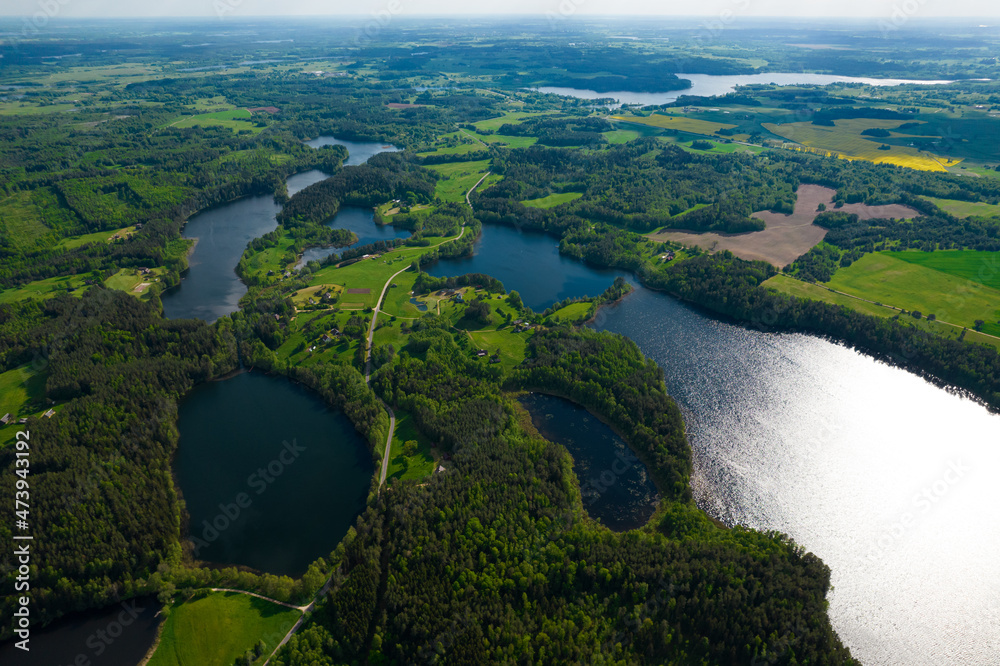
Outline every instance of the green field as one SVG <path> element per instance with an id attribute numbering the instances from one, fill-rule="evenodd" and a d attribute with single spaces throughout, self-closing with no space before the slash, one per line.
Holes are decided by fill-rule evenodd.
<path id="1" fill-rule="evenodd" d="M 610 144 L 622 144 L 640 137 L 640 133 L 632 130 L 613 130 L 602 133 Z"/>
<path id="2" fill-rule="evenodd" d="M 437 174 L 448 177 L 439 181 L 435 190 L 435 195 L 443 201 L 450 202 L 464 202 L 466 193 L 476 184 L 489 169 L 490 162 L 486 160 L 461 162 L 430 166 Z"/>
<path id="3" fill-rule="evenodd" d="M 862 313 L 886 318 L 896 316 L 900 311 L 890 307 L 882 306 L 839 293 L 832 292 L 823 285 L 803 282 L 784 275 L 776 275 L 765 282 L 764 286 L 779 292 L 800 298 L 820 301 L 836 305 L 841 305 Z M 900 319 L 910 325 L 943 337 L 958 339 L 962 333 L 961 329 L 936 321 L 929 321 L 925 318 L 917 320 L 905 315 Z M 969 328 L 964 337 L 965 341 L 978 343 L 1000 348 L 1000 340 L 990 335 L 982 335 Z"/>
<path id="4" fill-rule="evenodd" d="M 259 640 L 263 640 L 266 646 L 264 654 L 268 656 L 301 615 L 299 611 L 283 607 L 245 594 L 216 592 L 193 601 L 172 606 L 163 628 L 159 645 L 148 666 L 231 666 L 238 657 L 254 647 Z"/>
<path id="5" fill-rule="evenodd" d="M 0 291 L 0 303 L 6 303 L 27 298 L 48 298 L 70 289 L 74 290 L 76 295 L 82 295 L 82 288 L 85 278 L 81 276 L 59 276 L 29 283 L 21 287 Z"/>
<path id="6" fill-rule="evenodd" d="M 88 243 L 107 243 L 112 236 L 116 234 L 123 234 L 127 235 L 135 231 L 135 227 L 131 226 L 123 229 L 102 231 L 94 233 L 75 236 L 63 239 L 55 246 L 59 249 L 66 250 L 74 249 Z"/>
<path id="7" fill-rule="evenodd" d="M 188 116 L 174 122 L 169 126 L 182 128 L 217 126 L 226 127 L 235 131 L 246 129 L 258 134 L 263 128 L 255 127 L 251 120 L 251 113 L 245 109 L 232 109 L 219 111 Z"/>
<path id="8" fill-rule="evenodd" d="M 909 251 L 892 253 L 892 256 L 908 263 L 914 264 L 938 271 L 995 289 L 1000 290 L 1000 252 L 984 252 L 969 250 L 942 250 L 933 252 Z"/>
<path id="9" fill-rule="evenodd" d="M 549 114 L 553 112 L 505 112 L 504 116 L 474 123 L 475 127 L 480 130 L 497 131 L 503 124 L 519 124 L 527 118 L 540 116 Z"/>
<path id="10" fill-rule="evenodd" d="M 987 217 L 1000 216 L 1000 205 L 976 202 L 972 202 L 926 197 L 942 210 L 950 214 L 960 217 L 982 216 Z"/>
<path id="11" fill-rule="evenodd" d="M 568 322 L 572 323 L 576 322 L 587 315 L 590 311 L 591 306 L 591 302 L 577 302 L 569 305 L 558 310 L 550 315 L 550 319 L 556 322 Z"/>
<path id="12" fill-rule="evenodd" d="M 531 200 L 527 200 L 520 202 L 525 206 L 544 209 L 552 208 L 575 200 L 582 197 L 582 193 L 574 192 L 565 192 L 563 193 L 554 193 L 542 198 Z"/>
<path id="13" fill-rule="evenodd" d="M 45 374 L 36 372 L 27 364 L 0 374 L 0 416 L 9 413 L 15 417 L 22 417 L 30 415 L 25 410 L 26 405 L 31 411 L 31 416 L 42 407 L 46 377 Z"/>
<path id="14" fill-rule="evenodd" d="M 919 311 L 924 315 L 933 314 L 942 321 L 961 326 L 973 327 L 976 320 L 984 320 L 983 331 L 993 335 L 1000 335 L 1000 291 L 995 264 L 986 263 L 996 256 L 988 253 L 942 252 L 940 257 L 934 257 L 935 253 L 886 253 L 867 254 L 849 267 L 838 270 L 827 286 L 856 296 L 911 311 Z M 988 269 L 992 272 L 979 276 L 978 271 Z"/>
<path id="15" fill-rule="evenodd" d="M 431 449 L 430 442 L 417 430 L 410 414 L 404 412 L 396 411 L 396 426 L 392 441 L 392 454 L 387 471 L 387 480 L 395 478 L 404 480 L 413 479 L 420 479 L 427 476 L 433 472 L 436 464 Z M 416 441 L 417 445 L 415 452 L 410 456 L 404 455 L 404 444 L 408 441 Z"/>

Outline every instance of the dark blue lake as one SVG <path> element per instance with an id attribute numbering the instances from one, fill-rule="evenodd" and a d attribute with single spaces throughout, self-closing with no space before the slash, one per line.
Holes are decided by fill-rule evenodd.
<path id="1" fill-rule="evenodd" d="M 375 223 L 373 210 L 355 206 L 343 206 L 327 224 L 334 228 L 348 229 L 357 235 L 358 241 L 353 245 L 366 245 L 382 240 L 389 240 L 408 237 L 412 234 L 408 230 L 399 229 L 390 225 L 379 225 Z M 320 261 L 333 253 L 344 250 L 342 248 L 311 248 L 306 250 L 296 267 L 300 267 L 311 261 Z"/>
<path id="2" fill-rule="evenodd" d="M 174 467 L 190 519 L 190 537 L 196 548 L 196 558 L 219 565 L 242 565 L 270 573 L 300 576 L 316 558 L 329 556 L 363 509 L 374 469 L 368 446 L 343 414 L 330 408 L 317 394 L 284 378 L 249 371 L 223 381 L 206 383 L 194 389 L 180 404 L 178 426 L 180 437 Z"/>
<path id="3" fill-rule="evenodd" d="M 471 256 L 454 259 L 443 259 L 426 269 L 429 274 L 439 277 L 448 277 L 471 273 L 483 273 L 501 280 L 508 291 L 517 290 L 524 303 L 539 313 L 553 304 L 569 297 L 598 296 L 611 286 L 617 275 L 634 282 L 630 274 L 621 271 L 596 269 L 560 254 L 558 241 L 552 236 L 536 231 L 520 230 L 511 226 L 495 224 L 485 224 Z"/>
<path id="4" fill-rule="evenodd" d="M 574 459 L 573 467 L 580 483 L 584 506 L 588 514 L 610 528 L 618 531 L 637 528 L 645 524 L 654 511 L 660 496 L 647 470 L 625 443 L 611 428 L 592 415 L 584 408 L 568 400 L 532 392 L 519 400 L 531 416 L 533 425 L 548 440 L 565 446 Z"/>

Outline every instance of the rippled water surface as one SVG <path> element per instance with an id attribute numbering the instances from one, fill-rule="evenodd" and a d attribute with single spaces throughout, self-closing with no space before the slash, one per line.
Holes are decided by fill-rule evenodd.
<path id="1" fill-rule="evenodd" d="M 1000 664 L 1000 492 L 1000 418 L 970 400 L 951 394 L 912 374 L 823 339 L 805 335 L 756 332 L 709 318 L 665 295 L 641 289 L 620 304 L 604 310 L 598 327 L 627 335 L 664 368 L 668 390 L 683 409 L 695 458 L 694 490 L 700 506 L 724 521 L 784 532 L 823 559 L 832 570 L 831 619 L 840 636 L 863 663 L 907 666 L 941 664 Z"/>

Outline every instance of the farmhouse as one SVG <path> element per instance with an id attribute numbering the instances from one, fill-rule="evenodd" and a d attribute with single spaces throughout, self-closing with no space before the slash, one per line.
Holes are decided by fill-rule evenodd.
<path id="1" fill-rule="evenodd" d="M 12 416 L 10 413 L 6 413 L 3 417 L 0 417 L 0 424 L 6 425 L 12 420 Z"/>

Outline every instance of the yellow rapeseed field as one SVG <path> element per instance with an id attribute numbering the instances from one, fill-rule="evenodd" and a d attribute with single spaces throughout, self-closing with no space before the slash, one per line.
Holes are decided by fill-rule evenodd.
<path id="1" fill-rule="evenodd" d="M 835 126 L 821 126 L 806 122 L 779 124 L 766 123 L 762 126 L 774 134 L 801 145 L 785 147 L 798 150 L 848 159 L 860 159 L 878 163 L 893 164 L 919 170 L 942 172 L 961 161 L 938 156 L 906 146 L 891 146 L 889 150 L 879 150 L 881 143 L 877 137 L 864 137 L 860 132 L 870 128 L 893 129 L 906 122 L 901 120 L 843 119 L 835 121 Z"/>

